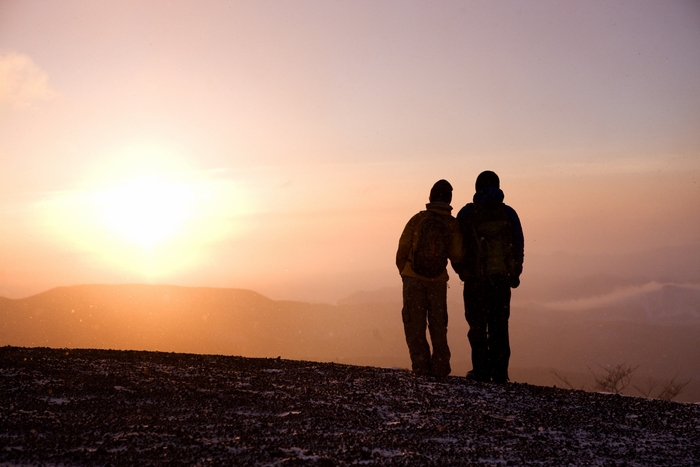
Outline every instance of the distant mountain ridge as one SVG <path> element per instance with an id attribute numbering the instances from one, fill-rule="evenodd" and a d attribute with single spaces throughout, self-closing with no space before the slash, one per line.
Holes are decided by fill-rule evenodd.
<path id="1" fill-rule="evenodd" d="M 400 287 L 385 287 L 376 290 L 364 291 L 359 291 L 352 294 L 345 298 L 338 301 L 338 305 L 350 305 L 376 303 L 402 303 L 402 293 Z"/>
<path id="2" fill-rule="evenodd" d="M 56 288 L 25 299 L 0 299 L 0 346 L 144 350 L 266 357 L 406 368 L 410 366 L 403 331 L 400 301 L 371 302 L 372 292 L 364 293 L 338 305 L 273 300 L 251 290 L 131 284 L 127 285 L 86 285 Z M 637 290 L 620 302 L 602 300 L 599 304 L 615 305 L 569 310 L 541 304 L 514 301 L 510 327 L 513 376 L 517 381 L 553 385 L 550 370 L 590 374 L 588 368 L 625 362 L 639 366 L 639 377 L 669 378 L 677 374 L 684 379 L 692 379 L 684 400 L 700 400 L 700 325 L 686 320 L 694 315 L 699 294 L 697 288 L 666 284 Z M 450 300 L 448 338 L 452 354 L 453 375 L 464 375 L 471 367 L 462 304 Z M 675 316 L 648 319 L 648 309 L 655 317 L 663 305 L 676 303 L 691 307 Z M 380 290 L 375 296 L 396 296 L 396 290 Z"/>
<path id="3" fill-rule="evenodd" d="M 606 275 L 597 275 L 569 280 L 569 284 L 562 282 L 562 289 L 538 299 L 534 299 L 526 293 L 524 300 L 520 295 L 520 290 L 513 291 L 513 309 L 524 307 L 560 312 L 578 316 L 581 319 L 598 319 L 645 322 L 657 324 L 700 324 L 700 283 L 667 283 L 654 281 L 641 277 L 627 279 Z M 400 287 L 385 287 L 375 290 L 359 291 L 339 301 L 337 305 L 402 304 L 402 293 Z M 458 309 L 462 307 L 462 286 L 450 287 L 448 298 Z"/>
<path id="4" fill-rule="evenodd" d="M 58 288 L 24 299 L 0 301 L 0 344 L 5 345 L 158 350 L 185 352 L 230 354 L 260 357 L 275 357 L 283 354 L 285 358 L 312 359 L 324 355 L 323 361 L 345 359 L 351 356 L 391 355 L 390 347 L 396 347 L 385 327 L 393 327 L 392 320 L 385 315 L 373 311 L 375 307 L 338 307 L 331 305 L 272 300 L 256 292 L 240 289 L 202 288 L 161 285 L 128 284 L 124 285 L 84 285 Z"/>

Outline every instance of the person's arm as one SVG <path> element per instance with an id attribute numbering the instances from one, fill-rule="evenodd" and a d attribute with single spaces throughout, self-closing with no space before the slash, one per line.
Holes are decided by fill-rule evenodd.
<path id="1" fill-rule="evenodd" d="M 508 219 L 513 229 L 513 242 L 512 247 L 513 257 L 516 264 L 516 271 L 519 276 L 522 272 L 524 259 L 524 236 L 520 220 L 515 210 L 509 207 L 507 208 Z"/>
<path id="2" fill-rule="evenodd" d="M 461 246 L 461 252 L 457 261 L 452 261 L 452 266 L 455 271 L 463 281 L 473 274 L 470 265 L 474 260 L 472 252 L 470 250 L 472 236 L 472 232 L 465 232 L 468 215 L 473 211 L 473 206 L 470 202 L 460 210 L 456 218 L 459 229 L 459 233 Z"/>
<path id="3" fill-rule="evenodd" d="M 413 232 L 416 216 L 412 217 L 406 225 L 400 237 L 396 257 L 396 265 L 400 273 L 402 272 L 409 259 L 412 248 L 413 238 Z"/>
<path id="4" fill-rule="evenodd" d="M 450 239 L 451 239 L 449 255 L 450 262 L 455 272 L 459 274 L 459 271 L 457 270 L 455 265 L 459 265 L 461 263 L 464 253 L 463 243 L 461 229 L 459 223 L 455 220 L 450 223 Z"/>
<path id="5" fill-rule="evenodd" d="M 520 284 L 520 276 L 523 270 L 524 254 L 524 237 L 521 224 L 518 216 L 514 209 L 513 209 L 506 205 L 506 211 L 508 215 L 508 220 L 512 227 L 513 233 L 512 253 L 514 262 L 514 270 L 509 279 L 511 288 L 517 288 Z"/>

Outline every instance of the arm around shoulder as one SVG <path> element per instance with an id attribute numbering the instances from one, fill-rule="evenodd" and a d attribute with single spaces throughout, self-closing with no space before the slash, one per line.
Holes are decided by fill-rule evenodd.
<path id="1" fill-rule="evenodd" d="M 461 230 L 460 226 L 456 219 L 453 218 L 450 224 L 450 241 L 451 239 L 449 257 L 454 269 L 454 264 L 458 264 L 461 262 L 463 255 L 463 242 Z"/>

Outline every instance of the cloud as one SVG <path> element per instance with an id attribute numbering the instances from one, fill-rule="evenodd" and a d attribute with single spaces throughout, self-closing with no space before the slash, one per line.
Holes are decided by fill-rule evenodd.
<path id="1" fill-rule="evenodd" d="M 50 99 L 56 96 L 56 92 L 51 89 L 48 83 L 48 74 L 33 63 L 30 57 L 17 53 L 0 54 L 0 105 L 7 105 L 18 109 L 27 107 L 37 101 Z"/>
<path id="2" fill-rule="evenodd" d="M 621 288 L 610 293 L 597 296 L 580 299 L 556 301 L 543 304 L 549 308 L 570 311 L 580 311 L 613 306 L 618 306 L 622 303 L 631 300 L 642 301 L 644 302 L 652 300 L 660 301 L 661 299 L 670 300 L 675 296 L 679 296 L 681 301 L 691 300 L 697 303 L 698 292 L 700 292 L 700 284 L 663 283 L 652 281 L 644 285 Z M 680 308 L 677 306 L 671 308 Z M 695 305 L 694 309 L 698 309 Z"/>

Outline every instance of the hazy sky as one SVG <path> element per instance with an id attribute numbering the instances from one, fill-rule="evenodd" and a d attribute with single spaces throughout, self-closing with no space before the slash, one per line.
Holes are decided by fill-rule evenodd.
<path id="1" fill-rule="evenodd" d="M 507 202 L 519 212 L 526 236 L 526 261 L 558 251 L 577 253 L 628 252 L 649 248 L 700 243 L 700 3 L 696 1 L 552 1 L 528 2 L 292 1 L 286 2 L 54 1 L 0 0 L 0 296 L 18 297 L 59 285 L 111 282 L 147 282 L 251 288 L 278 298 L 336 299 L 357 287 L 369 289 L 397 283 L 394 259 L 398 238 L 407 218 L 424 207 L 431 184 L 443 177 L 453 183 L 455 211 L 472 198 L 475 175 L 488 168 L 499 173 Z"/>

